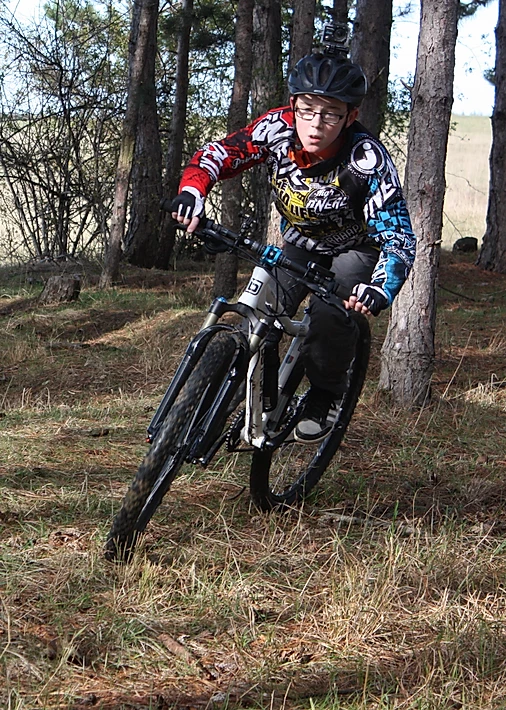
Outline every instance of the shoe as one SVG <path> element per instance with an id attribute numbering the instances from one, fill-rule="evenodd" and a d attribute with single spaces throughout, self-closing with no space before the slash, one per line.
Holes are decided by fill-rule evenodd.
<path id="1" fill-rule="evenodd" d="M 334 422 L 331 418 L 329 421 L 329 411 L 334 404 L 337 396 L 327 390 L 311 387 L 307 397 L 302 416 L 295 429 L 294 436 L 297 441 L 305 443 L 317 443 L 324 440 L 328 435 L 332 429 Z"/>

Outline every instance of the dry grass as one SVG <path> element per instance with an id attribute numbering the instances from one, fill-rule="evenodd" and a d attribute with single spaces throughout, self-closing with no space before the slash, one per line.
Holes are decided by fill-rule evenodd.
<path id="1" fill-rule="evenodd" d="M 73 307 L 42 308 L 12 298 L 0 324 L 4 346 L 0 396 L 0 673 L 0 706 L 13 710 L 185 708 L 397 709 L 461 708 L 487 710 L 506 706 L 506 554 L 505 359 L 506 277 L 478 271 L 468 258 L 445 255 L 440 284 L 473 300 L 440 290 L 438 357 L 432 405 L 415 414 L 394 411 L 375 391 L 379 349 L 387 319 L 374 322 L 374 353 L 369 382 L 344 445 L 310 502 L 286 515 L 261 515 L 252 509 L 246 492 L 248 460 L 237 457 L 217 458 L 206 472 L 186 467 L 150 526 L 132 565 L 124 568 L 105 563 L 101 550 L 110 521 L 144 451 L 143 431 L 190 336 L 200 322 L 207 295 L 204 285 L 195 306 L 188 295 L 196 282 L 183 274 L 171 283 L 141 291 L 131 283 L 109 295 L 88 289 Z"/>
<path id="2" fill-rule="evenodd" d="M 453 115 L 448 143 L 446 170 L 446 189 L 443 220 L 443 248 L 450 250 L 457 239 L 466 236 L 476 237 L 480 244 L 485 231 L 488 200 L 489 172 L 489 158 L 491 143 L 491 119 L 484 116 L 459 116 Z M 388 136 L 385 140 L 389 149 L 393 149 L 396 156 L 398 152 L 405 155 L 407 140 L 395 135 L 394 142 Z M 404 174 L 404 167 L 402 159 L 396 157 L 396 163 L 402 181 Z"/>
<path id="3" fill-rule="evenodd" d="M 489 117 L 473 116 L 454 116 L 452 120 L 454 127 L 450 135 L 448 143 L 446 178 L 447 184 L 444 209 L 445 215 L 443 231 L 443 245 L 448 249 L 461 236 L 475 236 L 480 242 L 484 233 L 488 198 L 489 168 L 489 158 L 491 142 L 491 123 Z"/>

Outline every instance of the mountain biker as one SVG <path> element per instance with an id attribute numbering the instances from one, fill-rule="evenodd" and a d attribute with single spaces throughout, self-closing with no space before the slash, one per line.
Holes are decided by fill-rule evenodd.
<path id="1" fill-rule="evenodd" d="M 287 257 L 300 263 L 315 262 L 333 271 L 339 283 L 350 290 L 343 309 L 336 308 L 312 296 L 309 307 L 311 320 L 303 351 L 306 373 L 311 385 L 302 417 L 294 434 L 299 441 L 314 442 L 324 439 L 332 427 L 328 419 L 329 410 L 344 391 L 346 373 L 353 356 L 358 329 L 345 309 L 374 316 L 391 304 L 407 277 L 415 257 L 415 240 L 397 172 L 385 146 L 357 121 L 360 104 L 366 92 L 366 79 L 361 68 L 342 55 L 315 52 L 299 60 L 289 77 L 290 105 L 270 110 L 246 127 L 218 141 L 210 142 L 197 152 L 183 172 L 178 194 L 169 207 L 173 217 L 193 232 L 203 214 L 206 196 L 217 181 L 230 178 L 262 162 L 267 164 L 276 206 L 281 215 L 281 230 Z M 287 273 L 276 276 L 284 292 L 286 314 L 292 317 L 308 291 Z"/>

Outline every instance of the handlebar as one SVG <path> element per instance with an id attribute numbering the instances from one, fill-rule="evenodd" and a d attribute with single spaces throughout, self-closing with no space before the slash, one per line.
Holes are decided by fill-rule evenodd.
<path id="1" fill-rule="evenodd" d="M 305 266 L 297 263 L 286 257 L 281 248 L 274 245 L 263 244 L 248 237 L 234 232 L 223 226 L 203 216 L 195 232 L 201 239 L 224 245 L 232 251 L 239 251 L 242 247 L 255 257 L 255 261 L 260 265 L 268 268 L 279 267 L 296 275 L 306 282 L 313 292 L 323 298 L 328 298 L 333 295 L 345 299 L 349 298 L 349 291 L 336 281 L 333 272 L 309 260 Z"/>

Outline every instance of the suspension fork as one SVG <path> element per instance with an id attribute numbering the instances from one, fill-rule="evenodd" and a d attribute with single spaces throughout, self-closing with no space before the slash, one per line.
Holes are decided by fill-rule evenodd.
<path id="1" fill-rule="evenodd" d="M 302 321 L 293 321 L 287 317 L 282 317 L 278 319 L 283 331 L 293 338 L 279 369 L 278 376 L 278 398 L 277 403 L 273 410 L 267 413 L 263 412 L 263 393 L 265 344 L 251 356 L 248 370 L 245 425 L 242 436 L 243 440 L 247 443 L 261 449 L 270 444 L 271 438 L 269 430 L 275 429 L 280 420 L 285 415 L 288 400 L 294 393 L 287 394 L 286 387 L 296 367 L 301 367 L 300 357 L 301 349 L 309 326 L 309 317 L 306 313 Z"/>
<path id="2" fill-rule="evenodd" d="M 202 330 L 194 337 L 188 346 L 184 356 L 174 375 L 172 380 L 162 399 L 162 400 L 147 429 L 147 441 L 151 443 L 154 439 L 169 410 L 197 363 L 212 337 L 221 331 L 229 332 L 235 335 L 238 345 L 231 369 L 239 366 L 239 361 L 245 358 L 245 352 L 247 348 L 247 340 L 232 326 L 224 324 L 208 325 L 204 324 Z M 240 372 L 242 368 L 237 371 Z"/>

